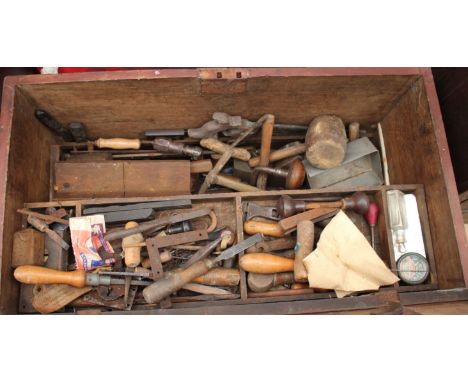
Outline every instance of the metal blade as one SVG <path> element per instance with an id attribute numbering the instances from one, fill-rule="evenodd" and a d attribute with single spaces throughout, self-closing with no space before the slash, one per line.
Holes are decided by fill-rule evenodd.
<path id="1" fill-rule="evenodd" d="M 212 253 L 219 243 L 220 243 L 222 239 L 223 238 L 219 237 L 200 249 L 189 259 L 183 264 L 182 263 L 181 268 L 186 268 L 196 262 L 205 258 Z"/>
<path id="2" fill-rule="evenodd" d="M 263 235 L 259 233 L 254 235 L 229 248 L 222 252 L 219 256 L 215 258 L 216 263 L 217 262 L 228 259 L 244 251 L 248 248 L 254 245 L 259 242 L 264 240 Z"/>

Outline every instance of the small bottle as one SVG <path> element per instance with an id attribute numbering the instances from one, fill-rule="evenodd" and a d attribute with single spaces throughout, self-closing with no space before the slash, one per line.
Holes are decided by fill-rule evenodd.
<path id="1" fill-rule="evenodd" d="M 387 191 L 387 198 L 389 209 L 390 226 L 393 233 L 399 251 L 402 253 L 406 252 L 405 242 L 406 243 L 405 231 L 408 227 L 406 207 L 403 192 L 396 190 Z"/>

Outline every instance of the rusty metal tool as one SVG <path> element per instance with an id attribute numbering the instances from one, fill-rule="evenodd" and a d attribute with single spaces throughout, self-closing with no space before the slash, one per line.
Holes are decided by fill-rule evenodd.
<path id="1" fill-rule="evenodd" d="M 18 209 L 17 212 L 23 215 L 30 216 L 32 216 L 41 220 L 48 223 L 52 223 L 55 222 L 69 226 L 69 221 L 52 215 L 47 215 L 39 213 L 26 209 Z"/>
<path id="2" fill-rule="evenodd" d="M 220 237 L 211 242 L 209 246 L 207 246 L 203 247 L 190 257 L 186 262 L 181 265 L 181 268 L 187 268 L 198 261 L 202 260 L 208 256 L 218 245 L 221 242 L 222 238 Z M 215 246 L 212 250 L 211 246 Z"/>
<path id="3" fill-rule="evenodd" d="M 141 224 L 137 227 L 127 229 L 110 231 L 106 233 L 105 238 L 108 241 L 116 240 L 117 239 L 121 239 L 125 237 L 136 233 L 140 233 L 165 227 L 165 226 L 197 218 L 208 215 L 212 212 L 210 208 L 202 208 L 178 214 L 157 219 L 147 222 Z"/>
<path id="4" fill-rule="evenodd" d="M 83 270 L 67 271 L 59 271 L 39 266 L 26 265 L 16 268 L 14 275 L 15 279 L 20 282 L 26 284 L 65 284 L 79 288 L 86 286 L 94 286 L 120 284 L 121 285 L 125 284 L 125 279 L 115 278 L 108 275 L 101 275 L 98 273 L 88 273 Z M 130 285 L 146 285 L 151 284 L 151 282 L 136 280 L 132 280 Z"/>
<path id="5" fill-rule="evenodd" d="M 292 237 L 286 237 L 282 238 L 268 241 L 263 241 L 256 244 L 248 249 L 247 252 L 269 252 L 285 250 L 291 249 L 295 247 L 296 243 L 296 239 Z"/>
<path id="6" fill-rule="evenodd" d="M 243 140 L 254 132 L 256 131 L 256 127 L 252 127 L 252 128 L 243 132 L 229 147 L 223 154 L 211 171 L 207 174 L 203 183 L 199 190 L 199 194 L 205 193 L 208 189 L 215 181 L 219 173 L 231 158 L 233 154 L 233 149 Z"/>
<path id="7" fill-rule="evenodd" d="M 275 116 L 271 115 L 267 115 L 263 123 L 262 130 L 261 142 L 260 157 L 259 166 L 265 167 L 268 166 L 273 132 Z M 267 182 L 267 172 L 263 172 L 258 175 L 256 182 L 257 187 L 261 189 L 261 190 L 265 190 Z"/>
<path id="8" fill-rule="evenodd" d="M 78 122 L 73 122 L 68 125 L 69 130 L 71 133 L 74 139 L 74 141 L 80 143 L 87 142 L 88 140 L 85 127 L 82 123 Z"/>
<path id="9" fill-rule="evenodd" d="M 170 140 L 161 138 L 158 138 L 153 140 L 153 148 L 158 151 L 165 153 L 174 153 L 188 156 L 194 159 L 198 159 L 202 154 L 203 151 L 201 147 L 195 146 L 191 146 L 180 143 L 174 142 Z"/>
<path id="10" fill-rule="evenodd" d="M 277 202 L 277 209 L 280 216 L 285 218 L 306 210 L 317 208 L 338 208 L 346 210 L 350 209 L 363 215 L 367 212 L 370 203 L 369 198 L 364 192 L 356 192 L 350 197 L 346 197 L 339 201 L 333 202 L 306 202 L 302 200 L 295 200 L 287 195 L 282 195 Z"/>
<path id="11" fill-rule="evenodd" d="M 47 112 L 43 110 L 37 109 L 35 113 L 36 118 L 44 125 L 56 134 L 62 137 L 66 141 L 71 142 L 74 140 L 71 132 L 66 129 L 53 117 Z"/>
<path id="12" fill-rule="evenodd" d="M 276 207 L 263 206 L 253 202 L 243 202 L 244 220 L 249 220 L 255 217 L 261 217 L 277 221 L 280 219 Z"/>
<path id="13" fill-rule="evenodd" d="M 29 215 L 27 219 L 28 223 L 35 228 L 41 232 L 43 232 L 52 240 L 60 245 L 63 249 L 68 250 L 70 246 L 55 232 L 49 228 L 47 224 L 43 221 L 31 215 Z"/>
<path id="14" fill-rule="evenodd" d="M 304 181 L 305 177 L 305 169 L 301 159 L 296 159 L 290 163 L 288 170 L 280 168 L 274 168 L 263 166 L 256 166 L 253 172 L 253 177 L 258 172 L 260 172 L 285 178 L 285 189 L 296 189 L 301 187 Z"/>
<path id="15" fill-rule="evenodd" d="M 197 277 L 207 273 L 210 269 L 214 268 L 217 263 L 232 257 L 244 251 L 249 247 L 262 240 L 263 236 L 259 234 L 251 237 L 227 249 L 214 259 L 206 258 L 195 263 L 179 272 L 175 272 L 167 277 L 159 280 L 143 290 L 143 295 L 147 303 L 155 303 L 159 302 L 174 292 L 180 289 L 185 285 Z M 216 246 L 211 243 L 205 247 L 207 251 L 211 253 Z"/>
<path id="16" fill-rule="evenodd" d="M 191 199 L 181 199 L 179 200 L 173 200 L 153 202 L 136 203 L 123 205 L 115 205 L 100 207 L 89 207 L 83 209 L 83 215 L 101 214 L 105 214 L 110 212 L 125 211 L 130 211 L 140 209 L 164 210 L 176 208 L 188 208 L 192 207 Z"/>

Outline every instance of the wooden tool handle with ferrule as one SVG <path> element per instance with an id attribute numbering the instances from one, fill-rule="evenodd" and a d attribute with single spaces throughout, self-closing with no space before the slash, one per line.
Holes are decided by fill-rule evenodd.
<path id="1" fill-rule="evenodd" d="M 227 176 L 221 175 L 217 175 L 214 180 L 214 183 L 237 191 L 244 192 L 256 192 L 261 191 L 261 190 L 255 187 L 245 183 L 238 181 L 232 179 Z"/>
<path id="2" fill-rule="evenodd" d="M 97 148 L 107 148 L 120 150 L 125 149 L 140 149 L 141 143 L 142 142 L 138 139 L 112 138 L 110 139 L 100 138 L 93 142 Z"/>
<path id="3" fill-rule="evenodd" d="M 275 117 L 272 115 L 267 115 L 262 127 L 261 144 L 259 160 L 259 166 L 268 166 L 272 139 L 274 124 Z M 267 180 L 267 173 L 262 172 L 258 176 L 256 186 L 261 189 L 265 191 Z"/>
<path id="4" fill-rule="evenodd" d="M 284 230 L 280 227 L 278 223 L 271 223 L 249 220 L 244 223 L 244 232 L 250 235 L 253 235 L 257 233 L 260 233 L 264 235 L 281 238 L 285 236 Z"/>
<path id="5" fill-rule="evenodd" d="M 296 282 L 307 281 L 308 274 L 306 269 L 303 263 L 303 259 L 311 253 L 313 249 L 314 237 L 314 223 L 308 220 L 304 220 L 299 222 L 297 226 L 297 241 L 295 249 L 294 276 Z"/>
<path id="6" fill-rule="evenodd" d="M 15 279 L 20 282 L 26 284 L 65 284 L 79 288 L 85 287 L 86 282 L 86 272 L 83 270 L 77 270 L 69 272 L 59 271 L 40 266 L 24 265 L 15 269 L 14 274 Z"/>
<path id="7" fill-rule="evenodd" d="M 122 248 L 124 252 L 124 259 L 126 267 L 136 268 L 141 262 L 141 247 L 135 246 L 133 245 L 138 244 L 142 244 L 144 241 L 144 236 L 140 233 L 136 233 L 136 234 L 128 236 L 122 239 Z M 132 221 L 126 223 L 125 229 L 129 229 L 131 228 L 138 227 L 139 223 Z"/>
<path id="8" fill-rule="evenodd" d="M 294 270 L 294 260 L 266 253 L 250 253 L 244 255 L 240 257 L 239 261 L 239 265 L 244 271 L 265 274 L 284 272 L 290 272 Z"/>
<path id="9" fill-rule="evenodd" d="M 216 139 L 212 138 L 205 138 L 200 141 L 200 145 L 203 147 L 213 151 L 217 153 L 222 154 L 231 149 L 230 146 Z M 244 161 L 248 161 L 251 157 L 250 153 L 246 149 L 240 148 L 232 148 L 232 157 Z"/>
<path id="10" fill-rule="evenodd" d="M 148 286 L 143 291 L 143 295 L 147 303 L 152 304 L 157 303 L 180 289 L 186 284 L 190 283 L 196 278 L 203 275 L 215 266 L 215 262 L 211 259 L 205 259 L 195 263 L 187 268 L 177 272 L 171 272 L 170 274 Z"/>
<path id="11" fill-rule="evenodd" d="M 212 269 L 202 276 L 197 277 L 192 281 L 197 283 L 212 286 L 234 286 L 239 285 L 240 279 L 240 271 L 237 269 L 227 268 L 223 268 L 219 267 Z"/>
<path id="12" fill-rule="evenodd" d="M 277 150 L 271 152 L 269 158 L 269 162 L 274 162 L 297 155 L 302 154 L 306 151 L 306 145 L 303 143 Z M 258 166 L 260 162 L 260 157 L 256 157 L 249 160 L 249 166 L 254 167 Z"/>

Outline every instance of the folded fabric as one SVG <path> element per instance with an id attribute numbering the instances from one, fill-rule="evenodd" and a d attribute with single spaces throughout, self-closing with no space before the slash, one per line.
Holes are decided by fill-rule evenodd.
<path id="1" fill-rule="evenodd" d="M 399 280 L 387 267 L 374 250 L 365 237 L 344 212 L 340 211 L 324 229 L 317 244 L 317 248 L 303 260 L 308 273 L 309 286 L 313 288 L 334 289 L 339 298 L 358 291 L 378 290 L 380 286 L 393 284 Z"/>

